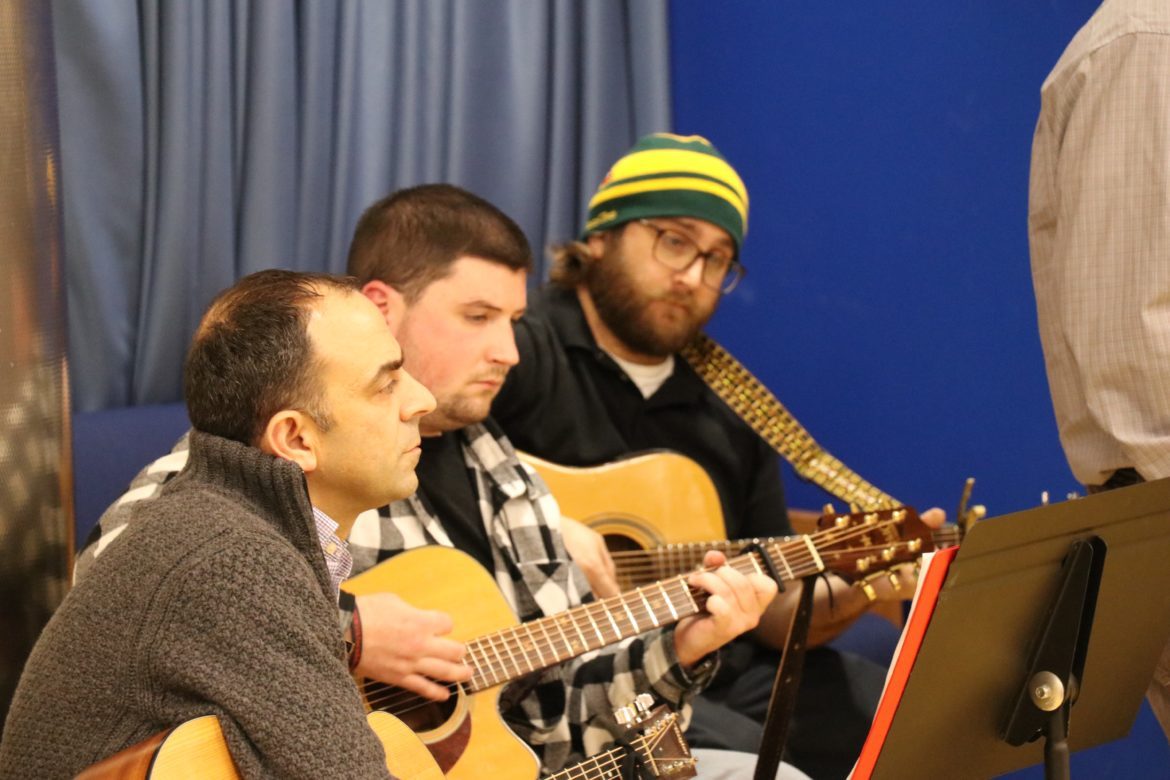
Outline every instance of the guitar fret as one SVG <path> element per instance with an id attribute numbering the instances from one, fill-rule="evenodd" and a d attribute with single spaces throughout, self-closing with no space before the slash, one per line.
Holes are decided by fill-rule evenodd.
<path id="1" fill-rule="evenodd" d="M 500 643 L 507 655 L 507 664 L 509 664 L 513 674 L 519 674 L 521 670 L 512 651 L 511 646 L 515 638 L 515 628 L 507 629 L 512 635 L 511 637 L 505 637 L 501 631 L 499 635 Z"/>
<path id="2" fill-rule="evenodd" d="M 588 641 L 581 629 L 575 616 L 574 616 L 569 619 L 570 624 L 576 631 L 581 641 L 583 651 L 587 650 L 589 646 Z M 570 612 L 565 614 L 571 614 Z"/>
<path id="3" fill-rule="evenodd" d="M 765 573 L 763 568 L 755 555 L 751 555 L 750 560 L 755 574 L 763 574 Z"/>
<path id="4" fill-rule="evenodd" d="M 484 659 L 477 657 L 477 650 L 483 651 L 478 642 L 473 642 L 468 644 L 468 654 L 471 659 L 473 668 L 475 669 L 470 685 L 474 689 L 487 686 L 481 686 L 476 683 L 476 677 L 486 681 L 485 666 Z"/>
<path id="5" fill-rule="evenodd" d="M 561 624 L 559 617 L 552 618 L 552 625 L 556 627 L 560 635 L 565 646 L 565 649 L 564 653 L 566 657 L 572 654 L 573 650 L 572 645 Z"/>
<path id="6" fill-rule="evenodd" d="M 769 546 L 773 559 L 778 559 L 784 570 L 787 578 L 794 580 L 798 577 L 784 554 L 782 547 L 776 543 Z"/>
<path id="7" fill-rule="evenodd" d="M 545 639 L 552 654 L 552 663 L 555 663 L 557 659 L 555 651 L 555 646 L 551 637 L 547 630 L 544 620 L 538 620 L 533 622 L 541 631 Z M 538 654 L 542 665 L 547 666 L 551 663 L 545 660 L 543 655 L 539 651 L 539 644 L 537 644 Z"/>
<path id="8" fill-rule="evenodd" d="M 622 632 L 614 618 L 612 612 L 609 607 L 603 604 L 600 604 L 601 609 L 613 627 L 615 638 L 621 636 Z"/>
<path id="9" fill-rule="evenodd" d="M 490 635 L 488 638 L 489 647 L 495 655 L 501 669 L 506 669 L 503 659 L 496 647 L 496 635 Z M 493 676 L 498 678 L 493 681 L 498 682 L 506 678 L 502 676 L 497 676 L 498 674 L 493 668 Z"/>
<path id="10" fill-rule="evenodd" d="M 631 624 L 636 633 L 643 633 L 639 626 L 632 611 L 629 606 L 625 598 L 620 601 L 628 616 Z"/>
<path id="11" fill-rule="evenodd" d="M 522 643 L 521 647 L 528 660 L 531 671 L 538 667 L 532 664 L 532 655 L 535 654 L 539 663 L 540 668 L 548 665 L 544 658 L 540 648 L 539 642 L 533 632 L 532 622 L 527 624 L 523 624 L 518 628 L 524 631 L 526 640 Z"/>
<path id="12" fill-rule="evenodd" d="M 641 597 L 647 612 L 655 628 L 660 626 L 660 622 L 650 602 L 646 597 L 644 589 L 640 588 L 635 592 Z"/>
<path id="13" fill-rule="evenodd" d="M 801 539 L 811 555 L 816 567 L 816 571 L 822 571 L 825 569 L 825 565 L 815 544 L 811 538 L 807 536 L 803 536 Z"/>
<path id="14" fill-rule="evenodd" d="M 530 652 L 526 649 L 524 639 L 521 632 L 526 630 L 522 624 L 511 629 L 512 637 L 521 659 L 527 664 L 529 672 L 535 671 L 537 667 L 533 664 Z M 516 664 L 517 672 L 521 671 L 519 664 Z M 512 652 L 509 648 L 509 656 L 512 657 Z"/>
<path id="15" fill-rule="evenodd" d="M 676 621 L 680 618 L 669 595 L 662 583 L 657 583 L 658 588 L 662 592 L 664 599 L 673 619 Z"/>
<path id="16" fill-rule="evenodd" d="M 589 608 L 584 609 L 584 613 L 598 638 L 598 642 L 602 645 L 606 644 L 606 642 L 597 623 L 594 619 L 591 613 L 591 604 Z"/>

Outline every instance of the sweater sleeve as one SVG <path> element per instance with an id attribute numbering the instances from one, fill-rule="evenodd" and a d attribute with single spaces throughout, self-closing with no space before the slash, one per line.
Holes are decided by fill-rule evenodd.
<path id="1" fill-rule="evenodd" d="M 145 698 L 151 686 L 188 691 L 194 702 L 204 702 L 218 717 L 233 758 L 243 777 L 320 778 L 388 778 L 383 750 L 367 724 L 359 695 L 343 660 L 335 613 L 308 563 L 288 548 L 253 533 L 223 533 L 190 555 L 159 594 L 153 619 L 141 639 L 150 646 L 141 654 L 149 660 L 142 676 Z M 177 713 L 159 712 L 160 720 L 173 720 Z M 154 707 L 172 706 L 159 700 Z"/>

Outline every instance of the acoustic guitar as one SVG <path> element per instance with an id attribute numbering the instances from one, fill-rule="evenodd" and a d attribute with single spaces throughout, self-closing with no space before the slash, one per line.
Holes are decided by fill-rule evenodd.
<path id="1" fill-rule="evenodd" d="M 91 766 L 77 776 L 78 780 L 240 780 L 216 716 L 208 715 L 187 721 Z M 389 714 L 375 711 L 367 714 L 367 721 L 383 745 L 387 758 L 387 768 L 396 777 L 412 780 L 443 780 L 443 774 L 425 747 L 407 726 Z"/>
<path id="2" fill-rule="evenodd" d="M 618 587 L 625 590 L 699 567 L 706 550 L 717 549 L 731 556 L 749 544 L 777 542 L 780 538 L 728 540 L 718 493 L 709 475 L 696 461 L 672 451 L 654 451 L 592 467 L 571 467 L 553 463 L 526 453 L 519 453 L 521 459 L 533 467 L 545 481 L 565 516 L 578 520 L 603 535 L 615 564 Z M 930 532 L 934 548 L 958 545 L 961 532 L 958 526 L 948 525 Z M 822 531 L 839 516 L 827 513 L 813 520 L 813 529 Z M 845 577 L 868 573 L 854 568 L 835 572 Z"/>
<path id="3" fill-rule="evenodd" d="M 469 682 L 451 687 L 453 696 L 441 706 L 407 691 L 366 679 L 359 684 L 370 709 L 383 709 L 406 721 L 432 752 L 446 776 L 455 780 L 488 777 L 537 777 L 537 759 L 523 742 L 513 737 L 500 716 L 498 704 L 502 685 L 592 651 L 702 612 L 707 593 L 688 584 L 686 574 L 670 578 L 528 623 L 519 624 L 491 575 L 471 557 L 453 548 L 430 546 L 406 551 L 344 582 L 342 588 L 356 595 L 391 591 L 416 607 L 444 611 L 454 618 L 452 637 L 466 645 L 465 662 L 474 670 Z M 929 531 L 910 509 L 832 517 L 826 529 L 813 535 L 768 543 L 757 550 L 729 558 L 728 565 L 746 574 L 774 571 L 786 582 L 822 572 L 827 566 L 843 570 L 876 568 L 916 558 L 930 543 Z"/>
<path id="4" fill-rule="evenodd" d="M 215 716 L 208 715 L 188 721 L 90 767 L 79 775 L 78 780 L 240 780 Z M 663 705 L 652 709 L 652 697 L 642 693 L 633 703 L 614 712 L 618 723 L 639 731 L 627 740 L 651 776 L 665 780 L 682 780 L 695 776 L 695 763 L 677 722 L 677 716 Z M 444 775 L 428 751 L 409 728 L 389 714 L 377 711 L 368 714 L 368 722 L 381 741 L 387 756 L 387 769 L 402 780 L 443 780 Z M 615 747 L 553 775 L 554 780 L 621 780 L 627 759 L 627 748 Z"/>

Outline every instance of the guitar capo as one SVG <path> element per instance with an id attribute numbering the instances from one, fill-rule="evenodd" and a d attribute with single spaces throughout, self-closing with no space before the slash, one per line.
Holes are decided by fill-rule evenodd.
<path id="1" fill-rule="evenodd" d="M 742 548 L 738 554 L 758 553 L 763 562 L 768 575 L 777 583 L 778 588 L 778 592 L 784 592 L 785 588 L 784 581 L 772 560 L 758 540 L 754 540 Z"/>

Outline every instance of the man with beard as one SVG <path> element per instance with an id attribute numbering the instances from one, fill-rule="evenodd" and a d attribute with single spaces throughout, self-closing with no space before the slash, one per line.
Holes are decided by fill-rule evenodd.
<path id="1" fill-rule="evenodd" d="M 558 505 L 538 475 L 519 461 L 510 443 L 488 415 L 492 401 L 518 357 L 512 325 L 525 309 L 531 252 L 520 227 L 488 202 L 454 186 L 438 184 L 404 189 L 372 205 L 359 220 L 350 249 L 348 271 L 362 283 L 362 292 L 378 307 L 403 349 L 405 368 L 434 394 L 437 408 L 420 421 L 422 445 L 417 494 L 357 517 L 349 538 L 355 575 L 407 549 L 430 544 L 452 546 L 470 554 L 490 572 L 522 622 L 550 615 L 593 599 L 587 583 L 564 549 Z M 721 645 L 755 625 L 777 587 L 764 575 L 744 576 L 725 566 L 695 576 L 692 583 L 710 593 L 706 612 L 537 673 L 505 695 L 504 719 L 538 756 L 544 771 L 553 772 L 612 743 L 612 709 L 645 690 L 680 709 L 709 681 Z M 380 601 L 366 595 L 345 606 L 355 644 L 351 665 L 363 675 L 405 686 L 433 699 L 447 699 L 448 689 L 428 679 L 466 680 L 469 669 L 458 662 L 462 648 L 443 636 L 452 626 L 448 616 L 412 609 L 388 593 Z M 176 452 L 148 467 L 100 521 L 102 538 L 82 554 L 90 571 L 120 543 L 115 535 L 128 518 L 127 508 L 151 499 L 151 486 L 165 482 L 182 461 L 182 442 Z M 756 760 L 749 752 L 705 751 L 699 777 L 711 780 L 745 777 Z M 802 776 L 785 766 L 780 777 Z M 474 610 L 475 593 L 466 595 Z M 718 567 L 721 555 L 707 561 Z"/>
<path id="2" fill-rule="evenodd" d="M 516 329 L 520 359 L 493 407 L 493 414 L 517 448 L 560 464 L 589 467 L 647 449 L 672 449 L 698 462 L 713 479 L 720 497 L 728 539 L 790 535 L 777 454 L 715 395 L 677 352 L 697 334 L 741 276 L 740 247 L 747 225 L 748 195 L 739 176 L 710 143 L 701 137 L 655 134 L 643 138 L 611 168 L 592 200 L 582 240 L 555 247 L 551 285 L 537 296 Z M 883 684 L 884 669 L 858 656 L 819 646 L 809 652 L 787 747 L 793 763 L 816 778 L 846 776 L 860 751 Z M 753 751 L 758 745 L 771 685 L 795 599 L 776 598 L 754 636 L 760 643 L 736 642 L 716 684 L 699 698 L 689 736 L 694 744 Z M 834 578 L 818 586 L 810 642 L 825 643 L 867 609 L 871 596 Z M 908 583 L 881 582 L 879 599 L 909 596 Z M 593 576 L 604 576 L 605 559 L 593 561 Z"/>

